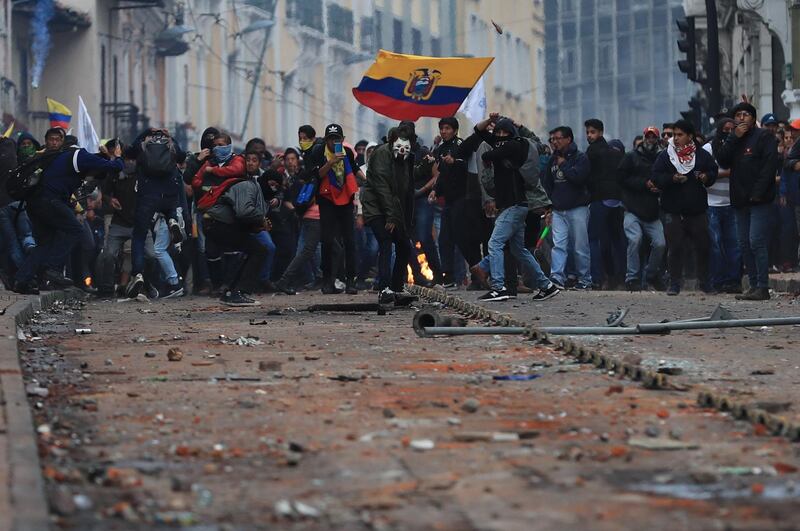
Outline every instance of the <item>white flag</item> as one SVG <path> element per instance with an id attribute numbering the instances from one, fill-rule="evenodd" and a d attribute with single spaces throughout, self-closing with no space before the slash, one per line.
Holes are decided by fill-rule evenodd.
<path id="1" fill-rule="evenodd" d="M 99 138 L 96 132 L 84 102 L 79 95 L 79 107 L 78 112 L 77 135 L 79 146 L 90 152 L 97 152 L 99 148 L 100 142 Z"/>
<path id="2" fill-rule="evenodd" d="M 471 90 L 467 97 L 462 104 L 459 110 L 474 124 L 476 124 L 488 117 L 487 112 L 487 103 L 483 75 Z"/>

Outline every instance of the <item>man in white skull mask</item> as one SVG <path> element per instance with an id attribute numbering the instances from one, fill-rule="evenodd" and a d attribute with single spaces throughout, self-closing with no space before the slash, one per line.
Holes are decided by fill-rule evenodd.
<path id="1" fill-rule="evenodd" d="M 363 190 L 362 200 L 364 220 L 372 229 L 379 243 L 378 263 L 379 273 L 379 303 L 390 303 L 409 296 L 403 291 L 406 277 L 406 269 L 411 253 L 410 237 L 412 228 L 414 191 L 413 183 L 414 171 L 414 159 L 411 152 L 411 134 L 406 127 L 398 127 L 390 130 L 387 136 L 388 142 L 376 148 L 369 158 L 367 174 L 368 178 Z M 392 248 L 393 244 L 395 252 L 394 266 L 392 266 Z"/>

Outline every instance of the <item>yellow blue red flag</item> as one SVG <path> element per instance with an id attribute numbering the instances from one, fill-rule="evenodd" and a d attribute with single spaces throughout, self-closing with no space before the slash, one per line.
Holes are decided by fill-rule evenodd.
<path id="1" fill-rule="evenodd" d="M 472 58 L 450 57 L 441 58 L 401 54 L 380 50 L 374 64 L 367 70 L 358 87 L 353 89 L 354 97 L 362 104 L 389 118 L 415 121 L 421 117 L 445 117 L 455 115 L 470 91 L 493 61 L 491 57 Z"/>
<path id="2" fill-rule="evenodd" d="M 65 131 L 69 129 L 69 124 L 72 118 L 72 114 L 69 108 L 53 99 L 47 98 L 47 102 L 50 122 L 51 127 L 59 127 L 65 130 Z"/>

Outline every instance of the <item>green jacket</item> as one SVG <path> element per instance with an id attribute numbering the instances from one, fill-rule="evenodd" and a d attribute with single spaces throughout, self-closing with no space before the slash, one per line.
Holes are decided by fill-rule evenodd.
<path id="1" fill-rule="evenodd" d="M 385 216 L 387 222 L 393 223 L 397 226 L 410 230 L 413 224 L 413 212 L 414 190 L 413 182 L 414 174 L 413 157 L 403 161 L 394 160 L 391 144 L 384 144 L 375 149 L 369 159 L 366 183 L 364 187 L 361 199 L 363 210 L 363 215 L 366 222 L 380 216 Z"/>

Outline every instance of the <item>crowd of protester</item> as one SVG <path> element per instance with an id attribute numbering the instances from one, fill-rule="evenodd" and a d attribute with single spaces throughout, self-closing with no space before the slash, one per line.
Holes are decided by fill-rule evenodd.
<path id="1" fill-rule="evenodd" d="M 271 154 L 264 139 L 252 138 L 238 151 L 226 131 L 211 127 L 202 132 L 196 152 L 177 144 L 166 129 L 149 129 L 128 143 L 112 138 L 95 153 L 77 147 L 77 139 L 58 127 L 48 130 L 41 145 L 29 132 L 0 142 L 0 237 L 0 270 L 5 287 L 24 294 L 74 286 L 101 297 L 171 298 L 188 294 L 215 296 L 228 305 L 254 305 L 260 293 L 292 295 L 303 289 L 331 294 L 374 290 L 383 304 L 406 296 L 405 283 L 483 291 L 482 301 L 501 301 L 531 292 L 534 300 L 547 300 L 563 290 L 655 290 L 678 296 L 688 277 L 705 293 L 731 293 L 747 300 L 768 300 L 769 273 L 797 271 L 800 219 L 800 120 L 785 124 L 768 113 L 758 123 L 754 106 L 744 102 L 716 120 L 714 134 L 706 138 L 688 121 L 646 127 L 627 150 L 622 141 L 605 139 L 603 121 L 589 118 L 584 125 L 588 148 L 581 152 L 571 127 L 555 127 L 545 142 L 515 119 L 492 114 L 461 137 L 455 117 L 440 119 L 439 134 L 428 147 L 410 122 L 401 122 L 379 141 L 360 140 L 351 147 L 340 124 L 328 124 L 319 135 L 312 125 L 299 126 L 296 145 Z M 39 180 L 19 193 L 19 179 L 38 168 Z"/>

